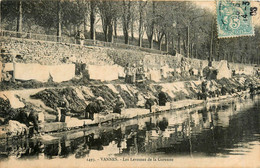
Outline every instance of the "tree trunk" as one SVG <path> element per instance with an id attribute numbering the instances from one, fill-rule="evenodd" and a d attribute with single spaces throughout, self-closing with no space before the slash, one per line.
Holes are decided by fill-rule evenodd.
<path id="1" fill-rule="evenodd" d="M 126 1 L 123 1 L 123 7 L 124 5 L 123 10 L 122 21 L 123 31 L 125 42 L 125 44 L 129 44 L 129 36 L 128 38 L 129 34 L 128 35 L 129 28 L 129 24 L 132 24 L 130 23 L 131 21 L 131 15 L 130 11 L 131 13 L 130 7 L 131 9 L 131 5 L 130 0 L 128 4 L 126 4 Z"/>
<path id="2" fill-rule="evenodd" d="M 139 23 L 139 31 L 138 46 L 141 47 L 142 47 L 142 43 L 143 35 L 144 31 L 143 33 L 143 14 L 144 13 L 140 12 Z"/>
<path id="3" fill-rule="evenodd" d="M 84 23 L 83 27 L 84 33 L 87 32 L 87 17 L 85 13 L 84 19 Z"/>
<path id="4" fill-rule="evenodd" d="M 90 5 L 91 9 L 90 14 L 90 38 L 94 40 L 94 41 L 96 40 L 95 25 L 95 21 L 96 17 L 95 12 L 96 8 L 95 10 L 95 6 L 94 2 L 95 3 L 94 1 L 90 1 Z"/>
<path id="5" fill-rule="evenodd" d="M 149 48 L 153 48 L 153 34 L 152 34 L 148 36 Z"/>
<path id="6" fill-rule="evenodd" d="M 219 50 L 220 46 L 220 42 L 218 38 L 216 41 L 216 43 L 215 47 L 216 45 L 215 50 L 215 57 L 217 61 L 219 58 L 220 51 Z"/>
<path id="7" fill-rule="evenodd" d="M 148 25 L 147 32 L 146 30 L 149 44 L 149 48 L 153 48 L 153 42 L 154 28 L 154 24 L 155 24 L 154 20 L 152 20 L 150 25 Z M 154 18 L 155 14 L 155 1 L 152 1 L 152 18 Z"/>
<path id="8" fill-rule="evenodd" d="M 198 48 L 196 43 L 195 54 L 195 58 L 198 58 Z"/>
<path id="9" fill-rule="evenodd" d="M 104 34 L 104 39 L 107 43 L 108 41 L 108 36 L 107 38 L 108 32 L 108 27 L 109 26 L 105 25 L 103 30 Z"/>
<path id="10" fill-rule="evenodd" d="M 105 15 L 102 19 L 102 26 L 104 35 L 104 39 L 107 43 L 108 41 L 108 23 Z"/>
<path id="11" fill-rule="evenodd" d="M 143 36 L 144 32 L 144 19 L 143 21 L 144 16 L 145 12 L 144 14 L 144 9 L 147 4 L 147 1 L 145 2 L 140 1 L 139 4 L 139 27 L 138 31 L 139 33 L 138 42 L 138 46 L 141 47 L 142 47 Z M 144 3 L 143 5 L 141 4 Z"/>
<path id="12" fill-rule="evenodd" d="M 134 20 L 132 15 L 131 22 L 131 40 L 133 43 L 134 39 Z"/>
<path id="13" fill-rule="evenodd" d="M 117 37 L 117 19 L 115 17 L 114 22 L 114 35 L 116 39 Z"/>
<path id="14" fill-rule="evenodd" d="M 128 25 L 127 24 L 129 23 L 123 23 L 123 32 L 124 36 L 125 44 L 129 44 L 129 36 L 128 29 Z M 123 20 L 123 22 L 124 22 L 124 21 Z"/>
<path id="15" fill-rule="evenodd" d="M 149 24 L 149 28 L 148 26 L 146 32 L 147 36 L 149 45 L 149 48 L 153 48 L 153 40 L 154 36 L 153 38 L 154 32 L 154 25 L 153 22 L 150 26 Z"/>
<path id="16" fill-rule="evenodd" d="M 171 51 L 175 50 L 174 39 L 172 35 L 171 41 L 172 45 L 171 44 L 172 50 Z"/>
<path id="17" fill-rule="evenodd" d="M 2 14 L 1 16 L 2 10 L 2 2 L 1 1 L 3 0 L 0 0 L 0 30 L 2 30 Z"/>
<path id="18" fill-rule="evenodd" d="M 125 43 L 125 44 L 129 44 L 129 38 L 128 33 L 128 29 L 124 27 L 123 30 L 124 37 Z"/>
<path id="19" fill-rule="evenodd" d="M 158 50 L 162 50 L 162 41 L 164 34 L 163 32 L 160 37 L 159 35 L 158 38 Z"/>
<path id="20" fill-rule="evenodd" d="M 168 41 L 169 36 L 168 32 L 166 36 L 165 34 L 165 38 L 166 52 L 168 53 L 169 52 L 169 48 Z"/>
<path id="21" fill-rule="evenodd" d="M 194 58 L 194 43 L 192 43 L 190 47 L 191 57 L 192 58 Z"/>
<path id="22" fill-rule="evenodd" d="M 211 37 L 210 48 L 210 52 L 209 50 L 210 54 L 209 56 L 210 58 L 208 59 L 212 60 L 213 56 L 213 43 L 214 35 L 213 37 L 214 33 L 214 23 L 212 20 L 211 33 Z"/>
<path id="23" fill-rule="evenodd" d="M 61 15 L 61 1 L 59 0 L 57 2 L 57 8 L 58 6 L 57 11 L 57 42 L 60 42 L 61 34 L 62 33 L 61 30 L 61 22 L 62 24 Z"/>
<path id="24" fill-rule="evenodd" d="M 190 29 L 188 25 L 187 27 L 187 56 L 189 59 L 190 55 Z"/>
<path id="25" fill-rule="evenodd" d="M 142 35 L 142 33 L 141 35 L 139 31 L 138 45 L 140 47 L 142 47 L 142 37 L 143 39 Z"/>
<path id="26" fill-rule="evenodd" d="M 177 39 L 178 45 L 177 43 L 178 47 L 178 53 L 182 52 L 180 51 L 181 49 L 181 43 L 180 45 L 181 41 L 181 38 L 179 33 L 178 35 L 178 41 Z"/>
<path id="27" fill-rule="evenodd" d="M 22 12 L 23 14 L 22 7 L 22 0 L 19 0 L 17 3 L 18 14 L 17 19 L 17 32 L 20 32 L 18 33 L 17 33 L 17 37 L 21 37 L 20 31 L 21 33 L 22 31 L 22 20 L 23 16 Z"/>
<path id="28" fill-rule="evenodd" d="M 188 49 L 185 39 L 181 39 L 183 40 L 183 50 L 184 54 L 182 54 L 187 56 L 187 47 Z"/>
<path id="29" fill-rule="evenodd" d="M 110 24 L 108 26 L 108 42 L 113 42 L 113 25 L 111 21 Z"/>

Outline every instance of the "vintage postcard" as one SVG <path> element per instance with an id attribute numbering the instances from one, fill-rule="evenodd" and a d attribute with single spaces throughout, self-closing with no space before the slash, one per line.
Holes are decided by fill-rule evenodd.
<path id="1" fill-rule="evenodd" d="M 108 167 L 218 167 L 243 168 L 260 167 L 260 13 L 260 0 L 171 0 L 167 1 L 153 0 L 0 0 L 0 151 L 0 168 L 18 167 L 29 168 L 59 167 L 63 168 Z"/>

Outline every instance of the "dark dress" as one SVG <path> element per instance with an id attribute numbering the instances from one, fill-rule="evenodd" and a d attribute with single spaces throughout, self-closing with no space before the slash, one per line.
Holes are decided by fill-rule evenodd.
<path id="1" fill-rule="evenodd" d="M 19 122 L 25 124 L 28 128 L 29 124 L 29 121 L 27 113 L 23 111 L 20 111 L 16 118 L 17 122 L 18 120 Z"/>
<path id="2" fill-rule="evenodd" d="M 65 121 L 67 110 L 66 108 L 61 108 L 61 117 L 60 122 L 65 122 Z"/>
<path id="3" fill-rule="evenodd" d="M 97 102 L 91 102 L 93 103 L 89 103 L 86 108 L 85 111 L 85 118 L 88 119 L 94 120 L 94 113 L 98 113 L 102 111 L 103 109 L 103 107 Z"/>
<path id="4" fill-rule="evenodd" d="M 121 114 L 121 110 L 124 106 L 124 103 L 122 101 L 118 101 L 113 109 L 113 113 L 116 113 Z"/>
<path id="5" fill-rule="evenodd" d="M 58 107 L 60 110 L 61 114 L 60 118 L 57 118 L 57 121 L 61 122 L 65 122 L 66 116 L 67 111 L 68 113 L 68 107 L 67 107 L 69 103 L 65 101 L 62 101 L 59 105 L 59 107 Z"/>
<path id="6" fill-rule="evenodd" d="M 38 134 L 39 132 L 38 128 L 39 130 L 38 122 L 38 114 L 37 114 L 33 112 L 30 113 L 28 118 L 29 122 L 32 122 L 33 124 L 33 128 L 29 129 L 29 133 L 31 137 L 33 133 L 34 131 L 35 130 Z"/>
<path id="7" fill-rule="evenodd" d="M 160 92 L 158 96 L 159 96 L 159 106 L 165 106 L 167 101 L 167 97 L 165 93 L 164 92 Z"/>
<path id="8" fill-rule="evenodd" d="M 165 118 L 164 120 L 160 121 L 158 125 L 158 127 L 159 127 L 161 131 L 165 131 L 168 126 L 168 122 Z"/>
<path id="9" fill-rule="evenodd" d="M 207 99 L 207 90 L 206 86 L 207 88 L 207 83 L 203 81 L 201 85 L 202 89 L 202 93 L 201 98 L 205 100 Z"/>
<path id="10" fill-rule="evenodd" d="M 147 99 L 145 103 L 145 107 L 146 109 L 150 109 L 150 112 L 152 112 L 152 106 L 155 105 L 156 100 L 150 98 L 148 99 Z"/>

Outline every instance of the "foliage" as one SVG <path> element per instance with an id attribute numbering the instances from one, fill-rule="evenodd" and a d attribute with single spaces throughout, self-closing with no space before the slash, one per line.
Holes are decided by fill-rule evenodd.
<path id="1" fill-rule="evenodd" d="M 117 30 L 121 27 L 124 36 L 122 42 L 129 44 L 129 29 L 131 29 L 132 43 L 133 44 L 146 47 L 147 41 L 150 48 L 156 48 L 152 45 L 158 45 L 158 50 L 164 50 L 170 53 L 180 53 L 186 56 L 202 59 L 207 59 L 210 55 L 216 60 L 226 59 L 231 62 L 248 63 L 259 63 L 259 58 L 258 54 L 260 49 L 260 27 L 255 27 L 255 36 L 251 37 L 243 37 L 228 39 L 217 39 L 217 28 L 214 12 L 200 8 L 192 2 L 170 1 L 135 1 L 125 0 L 121 1 L 103 0 L 96 1 L 76 0 L 32 0 L 28 1 L 22 0 L 1 0 L 1 27 L 8 30 L 17 30 L 17 21 L 20 13 L 23 19 L 22 31 L 26 32 L 51 34 L 55 35 L 60 32 L 58 24 L 61 24 L 62 36 L 66 35 L 71 36 L 75 35 L 76 31 L 84 24 L 84 32 L 88 33 L 86 27 L 90 24 L 90 36 L 84 36 L 93 39 L 99 38 L 95 36 L 96 29 L 95 25 L 100 19 L 102 23 L 103 35 L 102 39 L 109 42 L 113 42 L 113 38 L 117 36 Z M 61 18 L 58 20 L 58 6 L 59 2 L 61 7 Z M 18 2 L 22 1 L 22 13 L 18 9 Z M 138 40 L 135 44 L 133 34 L 138 33 Z M 143 37 L 145 33 L 147 40 Z M 90 19 L 87 18 L 90 14 Z"/>

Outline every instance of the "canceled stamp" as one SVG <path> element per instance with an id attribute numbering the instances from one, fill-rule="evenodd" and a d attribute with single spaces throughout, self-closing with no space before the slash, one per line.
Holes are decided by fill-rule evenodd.
<path id="1" fill-rule="evenodd" d="M 250 1 L 244 0 L 217 0 L 217 13 L 218 33 L 218 38 L 232 37 L 243 36 L 247 36 L 254 35 L 254 28 L 252 22 L 252 15 L 253 17 L 256 13 L 257 9 L 256 7 L 251 7 L 251 5 Z"/>

